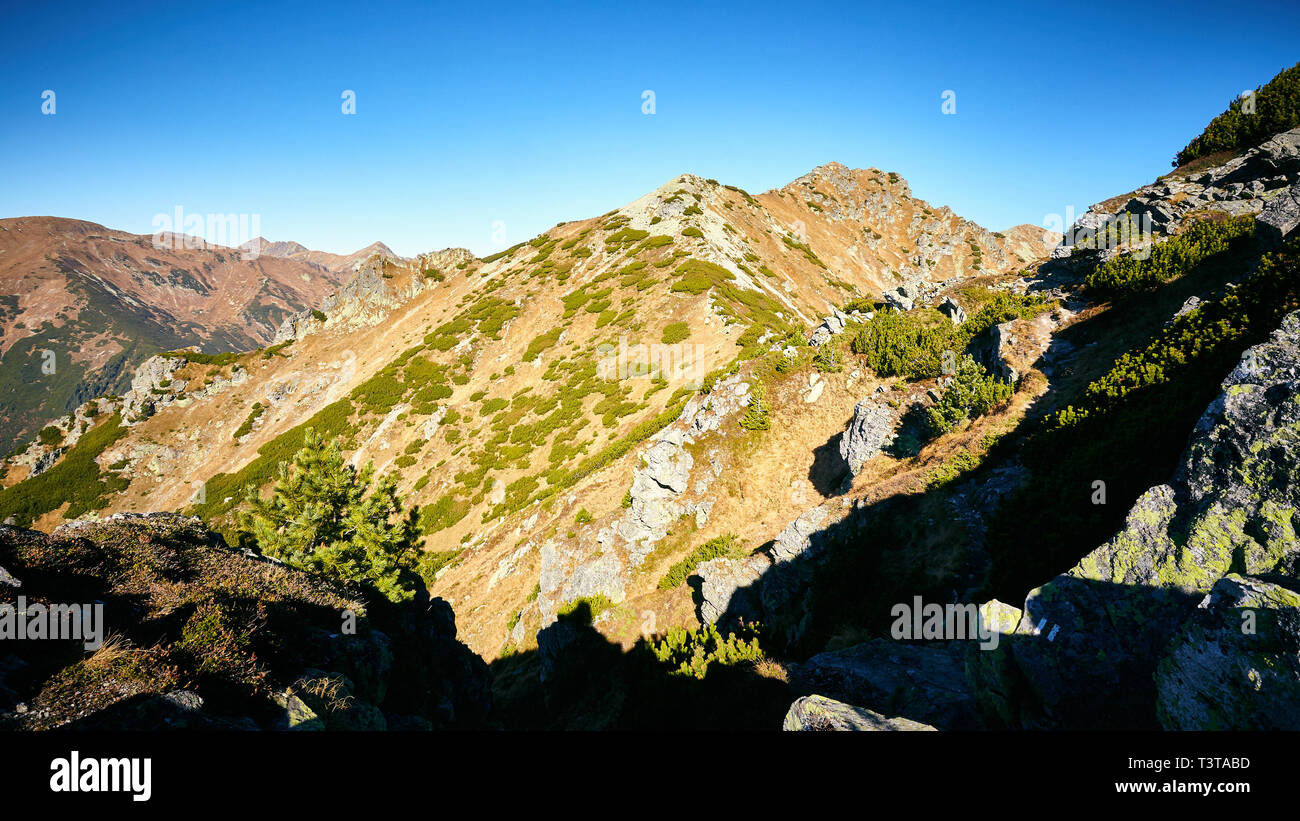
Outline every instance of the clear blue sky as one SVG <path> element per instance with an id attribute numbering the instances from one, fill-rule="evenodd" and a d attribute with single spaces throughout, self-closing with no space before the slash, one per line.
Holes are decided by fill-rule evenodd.
<path id="1" fill-rule="evenodd" d="M 137 233 L 152 233 L 156 213 L 259 213 L 264 236 L 346 253 L 381 239 L 402 255 L 454 245 L 490 253 L 494 220 L 505 222 L 507 245 L 529 238 L 561 221 L 600 215 L 687 171 L 760 193 L 828 161 L 899 172 L 919 195 L 995 230 L 1089 204 L 1146 183 L 1168 170 L 1171 157 L 1237 94 L 1300 60 L 1300 3 L 1025 3 L 994 11 L 979 3 L 904 3 L 876 9 L 865 3 L 581 4 L 314 2 L 296 4 L 143 2 L 43 3 L 0 10 L 0 217 L 48 214 L 85 219 Z M 41 115 L 42 91 L 56 91 L 56 115 Z M 341 114 L 341 93 L 355 90 L 357 114 Z M 941 93 L 956 91 L 956 115 L 941 114 Z M 656 93 L 656 114 L 641 114 L 645 89 Z"/>

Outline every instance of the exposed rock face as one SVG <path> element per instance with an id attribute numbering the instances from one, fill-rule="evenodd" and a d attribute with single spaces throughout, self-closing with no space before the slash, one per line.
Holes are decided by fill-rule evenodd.
<path id="1" fill-rule="evenodd" d="M 895 410 L 884 403 L 869 398 L 859 401 L 855 406 L 853 418 L 841 437 L 839 451 L 851 474 L 855 476 L 859 473 L 864 463 L 879 454 L 892 440 L 897 419 Z"/>
<path id="2" fill-rule="evenodd" d="M 853 704 L 869 706 L 878 710 L 943 729 L 974 729 L 980 726 L 975 697 L 963 674 L 965 643 L 919 645 L 884 639 L 876 639 L 843 650 L 818 654 L 802 664 L 790 666 L 791 685 L 799 692 L 822 693 Z"/>
<path id="3" fill-rule="evenodd" d="M 425 277 L 421 272 L 386 255 L 375 255 L 357 265 L 355 276 L 337 291 L 322 300 L 320 310 L 328 316 L 331 327 L 338 323 L 349 329 L 375 325 L 382 321 L 392 310 L 428 288 L 436 286 L 436 280 Z"/>
<path id="4" fill-rule="evenodd" d="M 688 401 L 676 421 L 653 437 L 641 455 L 640 463 L 634 470 L 630 504 L 626 513 L 598 536 L 598 544 L 613 547 L 618 536 L 627 545 L 631 566 L 638 566 L 659 539 L 663 538 L 671 524 L 684 513 L 707 516 L 713 504 L 708 498 L 689 502 L 683 498 L 688 492 L 695 460 L 685 448 L 704 433 L 718 429 L 724 420 L 748 403 L 749 385 L 734 375 L 718 382 L 706 397 L 697 396 Z M 710 482 L 717 474 L 716 470 L 696 483 L 695 495 L 704 496 Z"/>
<path id="5" fill-rule="evenodd" d="M 814 571 L 813 563 L 824 553 L 827 538 L 826 533 L 834 517 L 829 505 L 824 504 L 802 513 L 781 531 L 769 552 L 775 564 L 762 576 L 760 592 L 765 624 L 774 636 L 781 635 L 789 642 L 796 641 L 806 632 L 808 613 L 806 601 Z"/>
<path id="6" fill-rule="evenodd" d="M 1171 483 L 1152 488 L 1135 502 L 1122 531 L 1071 569 L 1029 594 L 1019 626 L 991 653 L 981 653 L 972 670 L 982 692 L 989 681 L 1022 680 L 1026 691 L 1019 699 L 1037 707 L 1034 716 L 1010 716 L 1005 703 L 991 705 L 1002 720 L 1019 725 L 1076 727 L 1155 726 L 1155 667 L 1169 641 L 1218 581 L 1232 572 L 1250 576 L 1273 574 L 1292 580 L 1300 578 L 1300 544 L 1296 536 L 1296 510 L 1300 508 L 1300 475 L 1294 470 L 1300 446 L 1300 311 L 1288 315 L 1269 341 L 1249 349 L 1223 384 L 1223 393 L 1206 409 Z M 1271 656 L 1274 662 L 1300 675 L 1294 655 Z M 1053 641 L 1035 634 L 1043 624 L 1062 628 Z M 1168 699 L 1177 697 L 1171 683 Z"/>
<path id="7" fill-rule="evenodd" d="M 1289 188 L 1272 199 L 1259 215 L 1258 225 L 1265 237 L 1278 245 L 1295 235 L 1300 225 L 1300 184 L 1292 184 Z"/>
<path id="8" fill-rule="evenodd" d="M 904 718 L 889 718 L 873 711 L 847 704 L 819 695 L 799 697 L 791 706 L 783 722 L 783 730 L 788 731 L 935 731 L 934 727 Z"/>
<path id="9" fill-rule="evenodd" d="M 51 449 L 43 451 L 32 461 L 29 476 L 34 477 L 44 472 L 54 465 L 60 456 L 64 453 L 65 449 L 61 447 L 56 447 Z"/>
<path id="10" fill-rule="evenodd" d="M 715 623 L 725 614 L 749 621 L 759 621 L 762 616 L 761 606 L 756 594 L 757 588 L 756 583 L 771 563 L 763 556 L 752 556 L 744 559 L 717 558 L 701 563 L 695 572 L 701 579 L 700 591 L 702 600 L 699 609 L 700 620 L 704 623 Z"/>
<path id="11" fill-rule="evenodd" d="M 446 274 L 453 268 L 465 266 L 475 259 L 474 255 L 467 249 L 461 248 L 447 248 L 442 250 L 420 254 L 415 258 L 415 264 L 421 271 L 432 270 L 441 274 Z"/>
<path id="12" fill-rule="evenodd" d="M 1293 730 L 1300 727 L 1300 595 L 1295 590 L 1260 579 L 1231 574 L 1218 581 L 1179 632 L 1156 672 L 1157 714 L 1164 729 L 1191 730 L 1242 729 L 1265 730 Z"/>
<path id="13" fill-rule="evenodd" d="M 678 442 L 668 439 L 658 439 L 644 451 L 640 465 L 634 469 L 630 508 L 617 527 L 617 533 L 633 546 L 634 552 L 641 556 L 648 552 L 651 543 L 663 538 L 671 524 L 684 512 L 677 500 L 688 488 L 693 458 Z"/>
<path id="14" fill-rule="evenodd" d="M 816 540 L 817 534 L 822 530 L 830 515 L 826 506 L 822 505 L 805 512 L 784 528 L 775 540 L 771 552 L 773 559 L 778 563 L 790 561 L 809 552 L 816 553 L 821 545 Z"/>
<path id="15" fill-rule="evenodd" d="M 603 595 L 615 603 L 624 599 L 624 565 L 613 552 L 588 552 L 580 549 L 570 550 L 551 540 L 541 546 L 541 564 L 539 600 L 543 615 L 542 623 L 544 627 L 554 621 L 556 611 L 561 605 L 577 599 Z"/>
<path id="16" fill-rule="evenodd" d="M 317 316 L 318 312 L 309 309 L 287 315 L 278 328 L 272 344 L 298 340 L 319 329 L 323 323 Z"/>
<path id="17" fill-rule="evenodd" d="M 172 403 L 184 391 L 185 383 L 172 380 L 173 374 L 187 363 L 182 357 L 157 355 L 145 360 L 136 370 L 130 391 L 123 397 L 122 417 L 125 425 L 135 425 L 153 415 L 157 408 Z"/>

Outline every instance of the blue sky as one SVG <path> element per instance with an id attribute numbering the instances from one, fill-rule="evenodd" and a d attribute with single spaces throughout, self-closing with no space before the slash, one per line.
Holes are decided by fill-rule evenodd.
<path id="1" fill-rule="evenodd" d="M 877 8 L 865 3 L 608 4 L 418 3 L 119 3 L 46 2 L 0 12 L 0 217 L 50 215 L 80 218 L 139 233 L 153 233 L 155 214 L 257 213 L 264 236 L 346 253 L 382 239 L 401 255 L 459 245 L 483 255 L 499 248 L 492 225 L 504 222 L 506 245 L 527 239 L 559 222 L 600 215 L 687 171 L 760 193 L 830 160 L 900 173 L 919 196 L 996 230 L 1086 206 L 1151 181 L 1169 169 L 1170 158 L 1236 95 L 1300 60 L 1300 3 L 1025 3 L 994 10 L 971 3 L 909 3 Z M 356 93 L 356 115 L 341 114 L 343 90 Z M 40 112 L 45 89 L 56 92 L 54 116 Z M 956 93 L 956 114 L 941 113 L 943 91 Z M 642 91 L 655 91 L 655 114 L 642 114 Z"/>

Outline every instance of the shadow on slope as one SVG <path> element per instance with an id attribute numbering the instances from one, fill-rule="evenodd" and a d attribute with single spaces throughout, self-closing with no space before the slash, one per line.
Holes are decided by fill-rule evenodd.
<path id="1" fill-rule="evenodd" d="M 591 625 L 592 613 L 586 602 L 538 633 L 539 649 L 493 661 L 495 722 L 511 730 L 748 730 L 777 731 L 793 697 L 786 682 L 762 675 L 753 663 L 711 664 L 704 679 L 677 673 L 655 657 L 644 639 L 628 651 L 609 641 Z"/>

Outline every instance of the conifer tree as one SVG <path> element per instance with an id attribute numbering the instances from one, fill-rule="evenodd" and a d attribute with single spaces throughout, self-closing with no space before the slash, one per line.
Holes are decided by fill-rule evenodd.
<path id="1" fill-rule="evenodd" d="M 294 567 L 351 581 L 369 581 L 392 601 L 411 600 L 415 592 L 401 584 L 402 569 L 414 562 L 418 532 L 413 514 L 404 509 L 396 488 L 396 477 L 390 474 L 375 480 L 371 463 L 360 470 L 346 463 L 337 440 L 326 442 L 311 428 L 306 432 L 303 446 L 291 460 L 279 465 L 278 479 L 270 498 L 262 498 L 254 488 L 247 497 L 250 509 L 238 515 L 239 526 L 253 537 L 265 555 L 277 558 Z"/>

